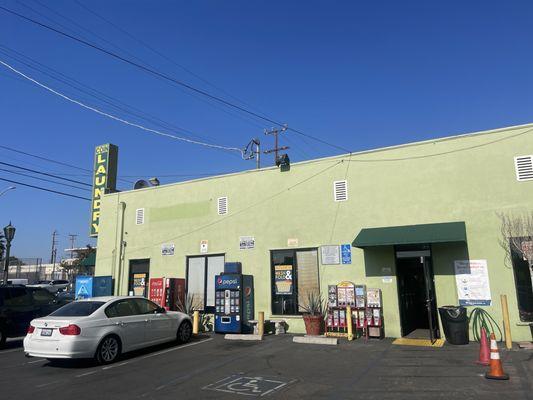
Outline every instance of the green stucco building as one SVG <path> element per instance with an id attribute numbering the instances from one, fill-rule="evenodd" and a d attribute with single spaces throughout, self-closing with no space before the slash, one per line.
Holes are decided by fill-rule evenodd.
<path id="1" fill-rule="evenodd" d="M 490 290 L 486 285 L 474 297 L 489 297 L 490 305 L 482 306 L 502 325 L 500 294 L 507 294 L 513 340 L 531 340 L 532 294 L 527 264 L 518 256 L 513 264 L 505 262 L 505 253 L 499 242 L 501 238 L 499 213 L 519 215 L 533 211 L 533 169 L 530 156 L 533 152 L 533 125 L 523 125 L 296 163 L 283 171 L 275 167 L 104 195 L 101 202 L 96 275 L 113 275 L 116 294 L 129 294 L 135 273 L 148 277 L 188 277 L 188 291 L 200 299 L 201 306 L 209 312 L 214 304 L 213 281 L 225 261 L 240 261 L 244 273 L 253 275 L 255 288 L 255 312 L 264 311 L 266 318 L 282 314 L 292 332 L 304 332 L 299 293 L 316 288 L 325 296 L 329 285 L 345 280 L 382 290 L 385 336 L 403 337 L 416 329 L 427 329 L 427 310 L 420 303 L 433 288 L 436 306 L 459 304 L 455 261 L 477 260 L 487 267 Z M 276 265 L 292 265 L 295 291 L 291 297 L 277 294 L 273 276 Z M 323 264 L 322 251 L 343 244 L 351 244 L 351 263 Z M 424 280 L 426 271 L 430 280 Z"/>

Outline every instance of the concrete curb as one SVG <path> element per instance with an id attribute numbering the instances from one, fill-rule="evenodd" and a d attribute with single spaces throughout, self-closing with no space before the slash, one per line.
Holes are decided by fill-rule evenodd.
<path id="1" fill-rule="evenodd" d="M 338 338 L 332 338 L 320 336 L 297 336 L 293 337 L 293 342 L 296 343 L 310 344 L 333 345 L 338 345 Z"/>
<path id="2" fill-rule="evenodd" d="M 255 341 L 259 341 L 263 340 L 263 336 L 262 335 L 254 334 L 227 334 L 223 337 L 227 340 L 236 340 Z"/>

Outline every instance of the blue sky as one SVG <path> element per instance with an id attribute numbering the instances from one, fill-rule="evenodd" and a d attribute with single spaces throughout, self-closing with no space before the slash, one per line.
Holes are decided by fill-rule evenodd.
<path id="1" fill-rule="evenodd" d="M 378 2 L 300 1 L 78 1 L 194 73 L 162 58 L 73 1 L 0 0 L 0 5 L 81 37 L 167 74 L 300 130 L 354 151 L 480 130 L 532 122 L 533 105 L 531 68 L 533 40 L 533 2 L 480 2 L 382 1 Z M 254 168 L 253 161 L 242 161 L 238 155 L 187 144 L 146 133 L 94 114 L 15 77 L 7 69 L 0 69 L 0 144 L 90 169 L 95 145 L 110 142 L 119 146 L 119 175 L 132 182 L 138 177 L 159 176 L 163 184 L 188 178 L 180 175 L 236 171 Z M 244 116 L 98 52 L 0 11 L 0 59 L 54 88 L 108 111 L 154 128 L 153 123 L 130 116 L 43 74 L 21 63 L 21 54 L 166 122 L 190 130 L 210 142 L 241 148 L 253 137 L 260 137 L 267 147 L 272 144 L 261 132 L 271 124 Z M 60 249 L 68 247 L 68 233 L 78 234 L 77 245 L 92 243 L 88 238 L 89 202 L 19 187 L 0 197 L 0 225 L 12 222 L 18 229 L 12 252 L 19 257 L 49 257 L 52 230 L 59 230 Z M 336 154 L 340 151 L 288 132 L 281 143 L 292 147 L 288 155 L 295 161 Z M 78 174 L 83 172 L 0 149 L 0 161 L 54 173 Z M 84 196 L 89 193 L 0 171 L 0 178 L 12 179 Z M 72 179 L 90 182 L 89 176 L 67 176 Z M 121 182 L 120 189 L 131 188 L 131 183 Z M 0 182 L 0 190 L 9 184 Z"/>

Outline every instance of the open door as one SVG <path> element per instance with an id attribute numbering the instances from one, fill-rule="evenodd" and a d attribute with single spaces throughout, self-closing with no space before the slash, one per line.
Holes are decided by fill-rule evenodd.
<path id="1" fill-rule="evenodd" d="M 429 338 L 433 344 L 440 336 L 437 313 L 435 289 L 433 269 L 432 266 L 432 261 L 430 256 L 421 256 L 420 260 L 423 265 L 424 273 L 425 284 L 426 294 L 426 304 L 428 317 L 429 327 Z"/>

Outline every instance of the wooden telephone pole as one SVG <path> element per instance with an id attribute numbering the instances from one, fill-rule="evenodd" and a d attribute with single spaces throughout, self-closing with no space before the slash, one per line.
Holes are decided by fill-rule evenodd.
<path id="1" fill-rule="evenodd" d="M 270 130 L 265 129 L 264 134 L 267 135 L 273 135 L 274 137 L 275 143 L 274 148 L 267 150 L 266 150 L 262 153 L 267 154 L 275 153 L 274 164 L 274 165 L 278 165 L 275 163 L 277 163 L 279 155 L 279 151 L 282 150 L 286 150 L 290 147 L 286 146 L 279 147 L 279 137 L 278 139 L 279 134 L 285 132 L 287 129 L 287 125 L 284 125 L 281 129 L 275 128 L 273 128 Z"/>

